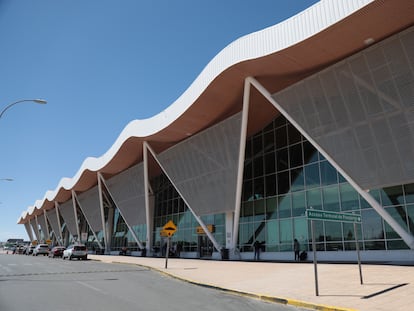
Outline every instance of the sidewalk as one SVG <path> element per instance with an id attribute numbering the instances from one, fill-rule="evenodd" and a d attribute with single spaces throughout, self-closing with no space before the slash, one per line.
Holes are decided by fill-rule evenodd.
<path id="1" fill-rule="evenodd" d="M 169 258 L 167 270 L 165 267 L 165 258 L 119 256 L 89 255 L 90 259 L 111 263 L 123 263 L 140 265 L 169 275 L 176 278 L 197 284 L 225 290 L 266 300 L 319 310 L 373 310 L 394 311 L 411 309 L 414 304 L 414 266 L 380 265 L 362 264 L 363 285 L 360 284 L 358 264 L 324 264 L 318 263 L 317 268 L 318 272 L 319 296 L 316 296 L 314 267 L 313 263 L 285 263 L 263 262 L 226 261 Z"/>

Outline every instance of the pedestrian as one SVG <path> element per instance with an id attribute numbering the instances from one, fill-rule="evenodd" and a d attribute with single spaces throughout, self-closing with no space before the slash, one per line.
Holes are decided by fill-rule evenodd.
<path id="1" fill-rule="evenodd" d="M 294 242 L 294 253 L 295 261 L 299 261 L 300 260 L 299 256 L 300 250 L 300 245 L 297 239 L 295 237 Z"/>
<path id="2" fill-rule="evenodd" d="M 179 259 L 182 250 L 182 246 L 181 242 L 178 242 L 177 244 L 176 255 Z"/>
<path id="3" fill-rule="evenodd" d="M 261 244 L 260 242 L 256 240 L 253 245 L 254 249 L 254 260 L 260 260 L 260 256 Z"/>

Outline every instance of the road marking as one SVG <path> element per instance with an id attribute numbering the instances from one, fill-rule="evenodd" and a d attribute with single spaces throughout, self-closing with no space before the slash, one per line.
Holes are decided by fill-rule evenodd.
<path id="1" fill-rule="evenodd" d="M 17 264 L 13 263 L 9 263 L 8 266 L 17 266 Z"/>
<path id="2" fill-rule="evenodd" d="M 104 291 L 91 285 L 81 281 L 76 281 L 76 283 L 80 284 L 95 291 L 96 291 L 105 295 L 107 295 L 107 292 Z"/>

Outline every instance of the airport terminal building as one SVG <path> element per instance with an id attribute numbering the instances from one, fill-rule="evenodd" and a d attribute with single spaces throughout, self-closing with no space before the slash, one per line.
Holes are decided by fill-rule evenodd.
<path id="1" fill-rule="evenodd" d="M 63 178 L 54 191 L 50 191 L 22 214 L 18 222 L 24 225 L 31 240 L 50 240 L 52 244 L 85 243 L 90 250 L 117 254 L 126 248 L 132 255 L 163 256 L 167 238 L 165 226 L 170 220 L 177 226 L 170 240 L 175 257 L 253 260 L 255 241 L 261 242 L 261 260 L 293 260 L 294 240 L 312 257 L 312 244 L 318 252 L 318 260 L 356 261 L 356 246 L 358 242 L 362 261 L 414 261 L 414 2 L 409 0 L 324 0 L 281 23 L 236 40 L 215 56 L 188 89 L 165 110 L 152 118 L 129 123 L 109 150 L 101 158 L 86 158 L 74 178 Z M 358 223 L 308 219 L 306 210 L 346 213 L 361 216 Z"/>

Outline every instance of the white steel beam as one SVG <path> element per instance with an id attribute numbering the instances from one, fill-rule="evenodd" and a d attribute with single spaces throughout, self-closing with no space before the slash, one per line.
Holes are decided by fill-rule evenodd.
<path id="1" fill-rule="evenodd" d="M 102 183 L 103 177 L 100 172 L 97 172 L 99 200 L 101 215 L 102 226 L 104 242 L 105 246 L 105 253 L 109 252 L 108 245 L 108 238 L 106 228 L 105 220 L 104 207 L 103 200 Z"/>
<path id="2" fill-rule="evenodd" d="M 46 215 L 46 211 L 44 209 L 43 216 L 44 214 L 44 219 L 46 231 L 46 236 L 44 237 L 48 240 L 50 240 L 50 236 L 48 222 Z"/>
<path id="3" fill-rule="evenodd" d="M 72 201 L 73 209 L 75 217 L 75 221 L 78 238 L 77 236 L 77 242 L 81 242 L 81 238 L 79 226 L 78 220 L 78 216 L 76 206 L 76 202 L 75 197 L 76 195 L 74 190 L 71 191 L 72 197 Z"/>
<path id="4" fill-rule="evenodd" d="M 56 201 L 54 201 L 55 205 L 56 214 L 58 227 L 59 231 L 59 235 L 60 239 L 59 243 L 62 247 L 65 243 L 63 236 L 62 228 L 60 220 L 60 214 L 58 206 L 59 208 L 59 203 Z"/>
<path id="5" fill-rule="evenodd" d="M 235 203 L 234 215 L 232 248 L 231 249 L 234 256 L 237 244 L 238 235 L 241 204 L 241 200 L 243 180 L 245 153 L 246 139 L 247 133 L 248 117 L 250 97 L 250 83 L 248 79 L 245 79 L 244 84 L 243 104 L 242 117 L 240 139 L 239 153 L 238 164 L 237 179 Z"/>
<path id="6" fill-rule="evenodd" d="M 39 230 L 39 225 L 36 214 L 35 216 L 35 234 L 37 238 L 38 242 L 40 242 L 41 238 Z"/>
<path id="7" fill-rule="evenodd" d="M 31 227 L 30 222 L 25 222 L 24 225 L 27 233 L 30 240 L 31 241 L 33 241 L 33 232 Z"/>
<path id="8" fill-rule="evenodd" d="M 149 254 L 152 248 L 152 232 L 153 228 L 151 218 L 152 213 L 151 212 L 150 205 L 150 201 L 149 197 L 150 193 L 153 193 L 151 188 L 150 187 L 149 179 L 148 174 L 148 153 L 147 144 L 145 141 L 143 144 L 143 151 L 144 173 L 144 187 L 145 197 L 146 219 L 146 241 L 147 241 L 146 245 L 147 253 Z"/>

